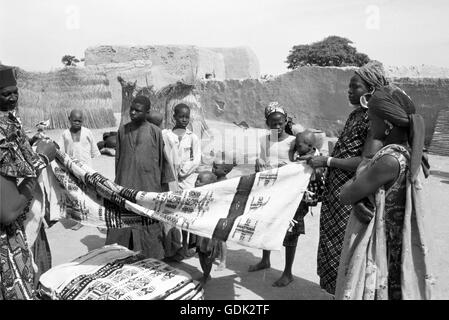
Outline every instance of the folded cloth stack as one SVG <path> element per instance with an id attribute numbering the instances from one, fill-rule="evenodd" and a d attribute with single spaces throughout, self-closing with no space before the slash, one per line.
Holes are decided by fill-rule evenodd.
<path id="1" fill-rule="evenodd" d="M 41 299 L 49 300 L 203 300 L 203 290 L 200 284 L 192 279 L 188 273 L 172 267 L 161 261 L 152 258 L 146 259 L 138 253 L 121 246 L 114 244 L 94 250 L 85 255 L 78 258 L 71 262 L 56 266 L 49 270 L 41 276 L 38 290 L 38 294 Z"/>

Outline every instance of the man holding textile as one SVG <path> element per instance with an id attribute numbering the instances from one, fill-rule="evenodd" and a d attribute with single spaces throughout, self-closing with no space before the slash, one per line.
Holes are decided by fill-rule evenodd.
<path id="1" fill-rule="evenodd" d="M 116 171 L 115 183 L 127 188 L 138 191 L 159 192 L 168 191 L 168 183 L 174 180 L 173 175 L 164 152 L 164 143 L 161 131 L 158 127 L 146 120 L 151 104 L 150 100 L 144 96 L 137 96 L 133 101 L 130 108 L 130 114 L 131 122 L 122 126 L 118 129 L 116 152 Z M 164 255 L 161 226 L 159 222 L 152 219 L 140 217 L 135 217 L 128 227 L 120 224 L 116 226 L 108 226 L 106 244 L 118 243 L 132 250 L 139 251 L 149 258 L 163 259 Z"/>

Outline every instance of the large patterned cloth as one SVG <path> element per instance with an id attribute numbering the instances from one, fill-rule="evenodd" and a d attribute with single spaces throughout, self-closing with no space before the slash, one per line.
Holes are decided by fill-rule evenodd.
<path id="1" fill-rule="evenodd" d="M 54 267 L 44 274 L 40 278 L 39 297 L 44 299 L 63 300 L 197 300 L 203 299 L 203 290 L 199 283 L 195 282 L 188 273 L 170 266 L 158 260 L 150 258 L 146 259 L 141 255 L 126 248 L 118 245 L 109 245 L 92 251 L 85 255 L 71 262 Z"/>
<path id="2" fill-rule="evenodd" d="M 427 261 L 428 247 L 425 239 L 428 235 L 424 234 L 421 229 L 423 223 L 424 213 L 412 202 L 417 200 L 416 194 L 412 195 L 410 173 L 410 151 L 399 145 L 388 145 L 379 151 L 374 157 L 365 170 L 374 164 L 385 155 L 393 156 L 398 161 L 400 168 L 398 176 L 392 185 L 387 189 L 381 187 L 370 200 L 375 204 L 375 215 L 369 224 L 361 223 L 352 213 L 347 227 L 338 275 L 336 294 L 336 299 L 344 299 L 369 300 L 430 299 L 433 280 Z"/>
<path id="3" fill-rule="evenodd" d="M 0 300 L 27 300 L 34 299 L 35 295 L 34 288 L 34 272 L 32 258 L 26 239 L 23 227 L 24 214 L 11 224 L 7 226 L 0 226 Z"/>
<path id="4" fill-rule="evenodd" d="M 317 271 L 320 278 L 320 286 L 328 292 L 334 294 L 340 256 L 346 227 L 351 210 L 351 205 L 343 205 L 340 201 L 340 194 L 342 186 L 355 175 L 355 172 L 346 171 L 336 168 L 328 168 L 325 184 L 320 220 L 320 235 L 317 260 Z M 360 156 L 367 136 L 369 127 L 367 113 L 366 109 L 359 107 L 351 113 L 337 142 L 331 155 L 332 157 L 345 159 Z"/>
<path id="5" fill-rule="evenodd" d="M 58 161 L 51 164 L 57 183 L 51 183 L 47 189 L 53 221 L 63 217 L 73 218 L 81 223 L 98 227 L 129 226 L 143 223 L 141 217 L 146 217 L 163 222 L 200 236 L 237 243 L 249 247 L 268 250 L 280 250 L 284 236 L 307 187 L 312 171 L 310 167 L 303 163 L 294 163 L 278 168 L 246 176 L 226 180 L 197 188 L 172 192 L 155 193 L 124 188 L 114 183 L 80 162 L 72 159 L 66 154 L 57 152 Z"/>
<path id="6" fill-rule="evenodd" d="M 20 120 L 11 112 L 0 112 L 0 174 L 7 177 L 21 178 L 30 177 L 36 177 L 36 171 L 45 167 L 44 161 L 34 152 L 22 127 Z"/>

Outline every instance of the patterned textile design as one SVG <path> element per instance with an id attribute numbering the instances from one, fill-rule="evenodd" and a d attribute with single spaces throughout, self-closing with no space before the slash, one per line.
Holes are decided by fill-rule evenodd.
<path id="1" fill-rule="evenodd" d="M 270 102 L 268 106 L 265 108 L 265 112 L 264 112 L 266 120 L 272 114 L 278 112 L 276 113 L 280 113 L 287 117 L 287 114 L 283 106 L 278 103 L 280 102 L 274 101 L 275 102 Z"/>
<path id="2" fill-rule="evenodd" d="M 17 178 L 36 177 L 36 170 L 44 168 L 46 163 L 33 151 L 23 130 L 19 119 L 14 116 L 11 112 L 7 113 L 3 112 L 0 115 L 0 174 L 4 176 Z"/>
<path id="3" fill-rule="evenodd" d="M 410 151 L 399 145 L 388 145 L 379 151 L 368 165 L 367 169 L 386 154 L 396 158 L 400 166 L 400 170 L 397 178 L 389 188 L 381 187 L 370 200 L 375 204 L 375 216 L 369 224 L 363 224 L 352 214 L 348 222 L 338 274 L 336 294 L 337 299 L 391 300 L 410 299 L 430 299 L 433 282 L 433 278 L 430 273 L 427 259 L 428 251 L 422 230 L 413 226 L 417 221 L 416 227 L 423 222 L 421 209 L 412 203 L 412 198 L 416 198 L 419 194 L 412 195 L 410 185 Z"/>
<path id="4" fill-rule="evenodd" d="M 83 224 L 104 228 L 109 225 L 123 224 L 131 225 L 140 224 L 142 216 L 160 221 L 200 236 L 212 238 L 215 231 L 222 241 L 229 241 L 250 247 L 269 250 L 279 250 L 282 244 L 283 237 L 305 191 L 313 170 L 305 164 L 297 163 L 247 176 L 226 180 L 198 188 L 161 193 L 127 190 L 103 177 L 82 163 L 72 160 L 67 154 L 57 151 L 58 162 L 51 165 L 58 183 L 49 184 L 47 194 L 57 194 L 50 199 L 51 212 L 58 212 L 60 217 L 71 217 Z M 121 209 L 130 213 L 130 219 L 126 221 Z"/>
<path id="5" fill-rule="evenodd" d="M 410 161 L 410 154 L 408 150 L 399 146 L 391 146 L 393 147 L 381 150 L 372 162 L 373 164 L 381 157 L 386 154 L 390 155 L 396 158 L 400 165 L 400 170 L 399 175 L 396 181 L 385 193 L 385 228 L 387 244 L 388 280 L 388 296 L 390 300 L 402 300 L 401 285 L 401 264 L 402 242 L 402 231 L 404 223 L 404 216 L 406 197 L 406 180 L 409 168 L 408 164 Z"/>
<path id="6" fill-rule="evenodd" d="M 339 262 L 347 223 L 351 210 L 351 206 L 341 204 L 340 199 L 340 192 L 343 185 L 355 175 L 356 173 L 334 168 L 329 168 L 326 175 L 325 186 L 321 211 L 320 222 L 320 235 L 317 259 L 317 272 L 320 277 L 320 286 L 331 294 L 334 294 Z M 367 135 L 369 126 L 366 109 L 360 108 L 356 108 L 350 115 L 331 155 L 336 158 L 349 158 L 361 156 L 363 148 Z"/>
<path id="7" fill-rule="evenodd" d="M 235 221 L 239 216 L 243 214 L 252 188 L 255 180 L 255 174 L 249 176 L 243 177 L 240 180 L 233 200 L 229 209 L 228 217 L 220 219 L 213 233 L 213 238 L 220 240 L 225 241 L 227 240 Z"/>
<path id="8" fill-rule="evenodd" d="M 306 191 L 303 196 L 302 200 L 299 205 L 297 209 L 293 218 L 296 222 L 291 230 L 287 231 L 287 232 L 283 241 L 283 247 L 292 246 L 297 246 L 298 238 L 300 234 L 305 234 L 305 226 L 304 217 L 308 214 L 310 206 L 311 207 L 317 206 L 319 202 L 322 202 L 324 190 L 324 173 L 320 170 L 315 170 L 312 174 Z"/>
<path id="9" fill-rule="evenodd" d="M 94 250 L 70 263 L 60 265 L 50 270 L 42 276 L 40 282 L 39 294 L 43 299 L 66 300 L 190 300 L 199 300 L 203 298 L 203 291 L 199 283 L 193 281 L 190 275 L 183 271 L 172 267 L 158 260 L 150 258 L 146 260 L 142 255 L 117 245 L 111 245 Z"/>
<path id="10" fill-rule="evenodd" d="M 0 226 L 0 300 L 29 300 L 35 298 L 34 285 L 34 273 L 32 257 L 27 244 L 25 234 L 23 228 L 23 221 L 26 215 L 24 214 L 9 226 Z"/>

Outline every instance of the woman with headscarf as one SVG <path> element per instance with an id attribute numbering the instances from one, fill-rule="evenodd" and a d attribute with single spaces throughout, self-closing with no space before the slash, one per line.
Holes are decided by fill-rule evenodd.
<path id="1" fill-rule="evenodd" d="M 341 203 L 352 206 L 368 196 L 374 207 L 373 218 L 363 222 L 355 215 L 351 215 L 346 232 L 338 275 L 336 294 L 336 299 L 430 299 L 433 279 L 429 271 L 427 242 L 424 233 L 424 214 L 421 199 L 422 186 L 419 178 L 424 142 L 424 119 L 416 113 L 414 104 L 404 92 L 391 87 L 384 87 L 376 90 L 369 102 L 368 114 L 373 138 L 381 141 L 384 147 L 377 153 L 366 167 L 358 173 L 356 178 L 346 183 L 341 192 Z"/>
<path id="2" fill-rule="evenodd" d="M 373 61 L 358 69 L 350 80 L 348 94 L 349 101 L 354 107 L 330 156 L 319 156 L 313 157 L 307 161 L 314 168 L 327 167 L 327 171 L 320 217 L 320 235 L 317 259 L 317 271 L 320 278 L 320 286 L 330 294 L 334 294 L 339 262 L 346 226 L 351 210 L 351 206 L 340 203 L 340 188 L 348 181 L 353 178 L 358 167 L 364 158 L 372 157 L 380 147 L 379 142 L 370 138 L 367 111 L 367 103 L 371 95 L 377 89 L 389 84 L 384 76 L 382 66 L 379 62 Z"/>

